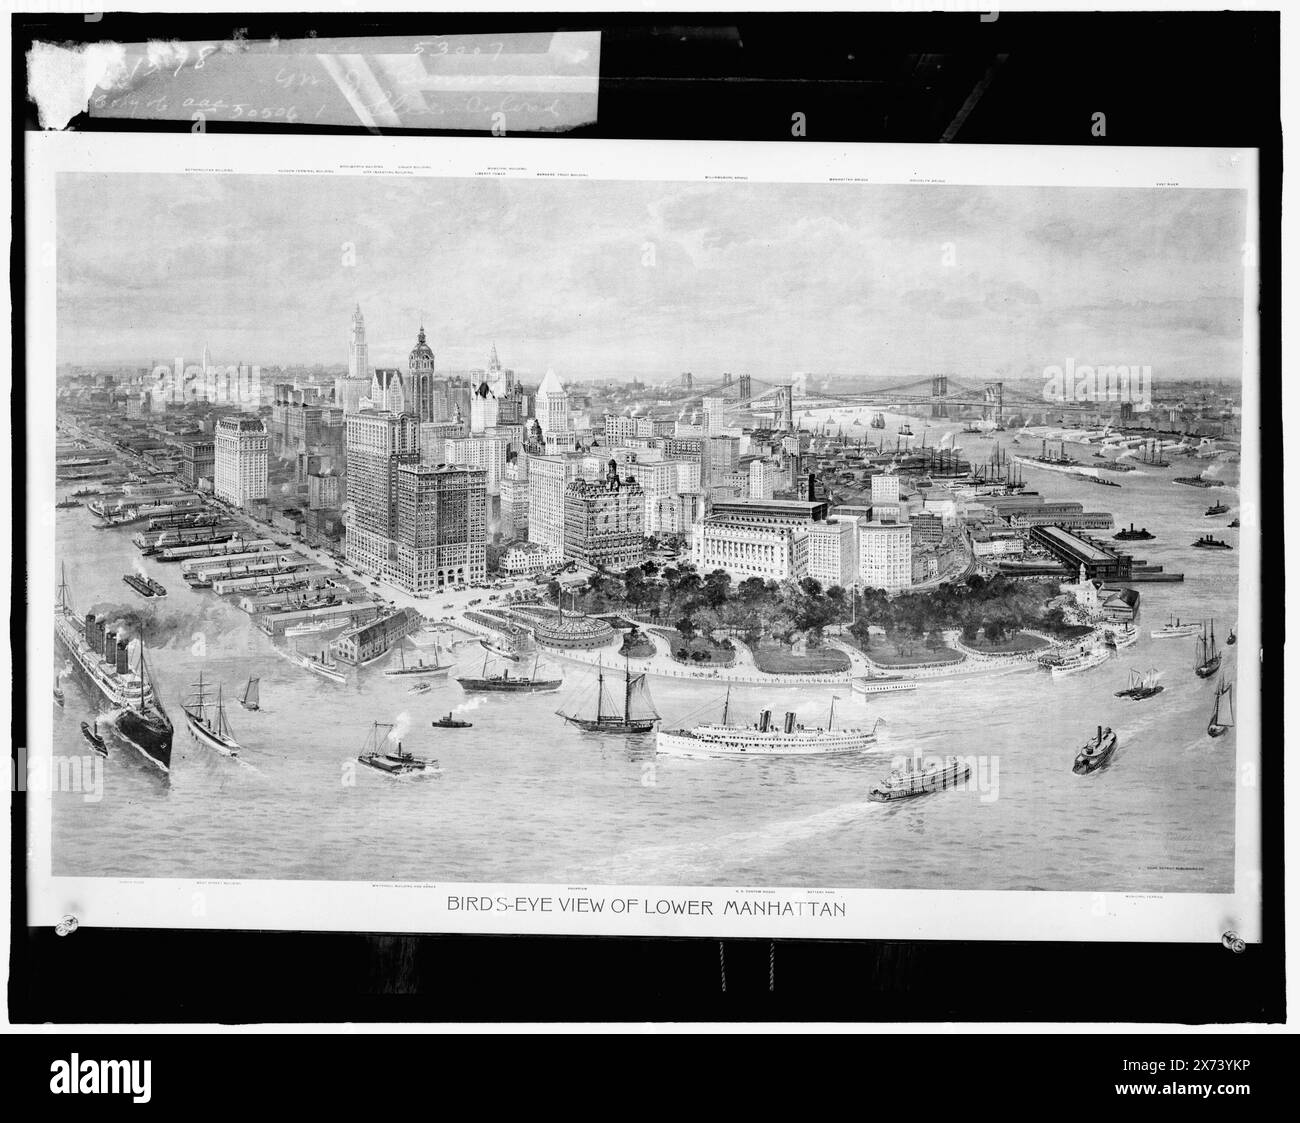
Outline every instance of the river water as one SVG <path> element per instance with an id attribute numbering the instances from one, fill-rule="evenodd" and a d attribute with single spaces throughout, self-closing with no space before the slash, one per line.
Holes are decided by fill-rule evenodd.
<path id="1" fill-rule="evenodd" d="M 760 709 L 795 710 L 806 724 L 822 724 L 835 692 L 837 725 L 868 725 L 881 718 L 881 753 L 840 760 L 683 760 L 654 756 L 653 737 L 608 737 L 577 732 L 553 712 L 591 679 L 590 669 L 558 661 L 567 681 L 559 695 L 466 696 L 452 678 L 417 696 L 380 661 L 337 686 L 291 664 L 234 604 L 185 586 L 176 567 L 140 558 L 126 531 L 96 531 L 85 508 L 58 511 L 57 545 L 78 611 L 128 608 L 154 616 L 153 672 L 177 729 L 171 774 L 166 776 L 110 731 L 102 800 L 65 792 L 54 795 L 53 872 L 57 875 L 213 878 L 508 882 L 1216 892 L 1232 889 L 1236 731 L 1213 741 L 1205 735 L 1214 686 L 1193 676 L 1194 639 L 1151 640 L 1170 612 L 1188 619 L 1214 618 L 1220 641 L 1236 621 L 1237 553 L 1194 550 L 1190 543 L 1207 528 L 1236 545 L 1237 488 L 1197 489 L 1171 484 L 1173 475 L 1196 475 L 1208 462 L 1177 457 L 1173 468 L 1117 474 L 1121 489 L 1095 487 L 1058 474 L 1025 467 L 1027 486 L 1153 530 L 1155 542 L 1130 544 L 1137 555 L 1187 575 L 1183 584 L 1143 584 L 1139 642 L 1094 670 L 1056 680 L 1039 671 L 923 686 L 913 693 L 862 699 L 842 688 L 734 688 L 732 720 L 752 720 Z M 891 806 L 869 803 L 866 793 L 898 753 L 981 757 L 973 788 Z M 225 687 L 228 716 L 245 751 L 233 760 L 191 741 L 179 705 L 199 672 Z M 404 725 L 404 747 L 439 760 L 439 774 L 397 780 L 354 765 L 373 720 Z M 653 678 L 650 690 L 667 727 L 721 715 L 718 686 Z M 93 699 L 76 679 L 68 678 L 65 709 L 54 709 L 54 753 L 82 755 L 79 721 L 91 718 Z M 1074 753 L 1099 723 L 1115 727 L 1121 740 L 1110 769 L 1085 779 L 1071 774 Z M 1139 704 L 1114 698 L 1133 667 L 1162 670 L 1165 693 Z M 120 579 L 140 565 L 169 588 L 167 599 L 147 603 Z M 236 701 L 250 673 L 261 677 L 261 712 L 246 712 Z M 462 674 L 480 669 L 482 650 L 472 640 L 454 651 Z M 430 720 L 454 710 L 474 724 L 465 730 L 433 730 Z M 978 462 L 994 440 L 958 433 L 955 440 Z M 1224 675 L 1235 682 L 1237 646 L 1225 648 Z M 1202 516 L 1215 499 L 1233 507 L 1222 519 Z M 1036 437 L 1011 450 L 1004 432 L 1003 449 L 1037 454 Z"/>

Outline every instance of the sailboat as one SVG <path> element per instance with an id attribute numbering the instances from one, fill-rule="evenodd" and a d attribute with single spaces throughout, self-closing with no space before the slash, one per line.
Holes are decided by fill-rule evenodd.
<path id="1" fill-rule="evenodd" d="M 222 689 L 218 685 L 216 701 L 212 703 L 210 693 L 204 684 L 202 672 L 200 672 L 198 682 L 193 685 L 194 693 L 183 706 L 183 711 L 192 736 L 202 743 L 233 756 L 238 754 L 240 746 L 236 740 L 226 718 Z"/>
<path id="2" fill-rule="evenodd" d="M 391 775 L 405 775 L 436 771 L 438 761 L 417 757 L 411 753 L 403 751 L 401 741 L 397 742 L 396 751 L 384 751 L 394 728 L 393 724 L 375 722 L 358 758 L 359 762 L 378 771 Z"/>
<path id="3" fill-rule="evenodd" d="M 1212 620 L 1209 626 L 1208 636 L 1202 625 L 1202 633 L 1198 640 L 1198 652 L 1195 672 L 1198 677 L 1209 678 L 1219 669 L 1222 657 L 1216 646 Z"/>
<path id="4" fill-rule="evenodd" d="M 566 713 L 562 710 L 556 711 L 565 721 L 588 732 L 631 734 L 641 734 L 649 732 L 659 719 L 649 695 L 645 673 L 633 677 L 626 668 L 623 703 L 620 714 L 618 707 L 605 707 L 603 663 L 598 668 L 595 717 L 591 718 Z M 633 696 L 645 703 L 646 713 L 633 716 Z"/>
<path id="5" fill-rule="evenodd" d="M 259 690 L 260 679 L 255 676 L 250 676 L 240 704 L 246 709 L 252 711 L 260 711 Z"/>
<path id="6" fill-rule="evenodd" d="M 1154 667 L 1144 673 L 1136 670 L 1130 671 L 1129 686 L 1125 689 L 1116 692 L 1115 697 L 1143 700 L 1163 691 L 1165 687 L 1158 682 L 1159 673 Z"/>
<path id="7" fill-rule="evenodd" d="M 1221 709 L 1222 700 L 1226 695 L 1229 715 L 1235 720 L 1231 695 L 1232 689 L 1232 684 L 1221 680 L 1216 689 L 1214 707 L 1210 720 L 1207 726 L 1207 734 L 1212 738 L 1221 736 L 1233 725 L 1233 721 L 1223 721 Z"/>
<path id="8" fill-rule="evenodd" d="M 422 656 L 416 664 L 408 666 L 404 659 L 405 641 L 400 639 L 397 645 L 400 662 L 400 667 L 387 669 L 383 674 L 391 676 L 409 676 L 416 675 L 428 677 L 437 676 L 446 678 L 449 668 L 438 663 L 435 646 L 434 659 L 433 664 L 425 664 Z"/>

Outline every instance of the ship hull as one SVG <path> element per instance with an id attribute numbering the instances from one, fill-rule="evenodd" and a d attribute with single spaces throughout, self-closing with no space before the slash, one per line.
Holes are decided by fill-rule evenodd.
<path id="1" fill-rule="evenodd" d="M 617 734 L 644 734 L 650 732 L 655 726 L 657 719 L 634 719 L 625 721 L 621 719 L 585 719 L 562 715 L 566 722 L 586 732 Z"/>
<path id="2" fill-rule="evenodd" d="M 883 783 L 875 786 L 868 792 L 868 800 L 875 802 L 892 802 L 914 798 L 957 787 L 969 780 L 971 769 L 965 762 L 894 777 Z"/>
<path id="3" fill-rule="evenodd" d="M 494 680 L 457 678 L 457 681 L 466 692 L 543 693 L 557 691 L 562 685 L 564 680 L 541 680 L 535 681 L 523 679 Z"/>
<path id="4" fill-rule="evenodd" d="M 387 670 L 383 673 L 388 676 L 416 676 L 445 678 L 449 672 L 449 667 L 408 667 Z"/>
<path id="5" fill-rule="evenodd" d="M 213 731 L 198 717 L 187 710 L 183 710 L 188 728 L 193 738 L 201 744 L 232 756 L 238 755 L 240 748 L 237 742 L 232 739 L 223 737 Z"/>
<path id="6" fill-rule="evenodd" d="M 656 740 L 656 752 L 663 755 L 697 758 L 726 758 L 790 756 L 813 756 L 824 757 L 849 755 L 870 750 L 876 742 L 875 734 L 863 732 L 851 735 L 840 735 L 831 740 L 776 734 L 765 740 L 751 735 L 749 730 L 740 731 L 741 735 L 730 741 L 703 738 L 686 731 L 659 731 Z"/>

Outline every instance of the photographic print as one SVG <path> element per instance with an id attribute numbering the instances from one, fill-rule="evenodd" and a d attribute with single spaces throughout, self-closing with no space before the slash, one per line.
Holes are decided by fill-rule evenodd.
<path id="1" fill-rule="evenodd" d="M 95 923 L 440 930 L 1183 939 L 1258 933 L 1258 688 L 1259 558 L 1254 153 L 615 143 L 572 141 L 40 136 L 31 143 L 29 418 L 31 744 L 48 796 L 32 819 L 40 908 Z"/>

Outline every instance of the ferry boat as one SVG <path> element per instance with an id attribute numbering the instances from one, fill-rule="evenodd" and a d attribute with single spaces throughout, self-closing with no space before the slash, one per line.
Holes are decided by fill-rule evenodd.
<path id="1" fill-rule="evenodd" d="M 166 597 L 167 589 L 154 579 L 134 573 L 123 575 L 123 580 L 138 593 L 146 597 Z"/>
<path id="2" fill-rule="evenodd" d="M 1074 470 L 1078 465 L 1078 461 L 1068 456 L 1065 452 L 1064 441 L 1060 441 L 1060 452 L 1054 456 L 1048 452 L 1047 442 L 1045 438 L 1042 442 L 1042 450 L 1039 456 L 1033 457 L 1021 455 L 1012 456 L 1014 461 L 1023 465 L 1074 474 Z"/>
<path id="3" fill-rule="evenodd" d="M 1180 638 L 1197 634 L 1201 629 L 1200 623 L 1183 623 L 1180 618 L 1176 618 L 1171 614 L 1168 624 L 1158 629 L 1152 630 L 1151 635 L 1152 639 L 1175 638 Z"/>
<path id="4" fill-rule="evenodd" d="M 865 696 L 900 691 L 908 691 L 916 689 L 918 685 L 917 680 L 894 675 L 869 675 L 852 679 L 850 685 L 852 692 Z"/>
<path id="5" fill-rule="evenodd" d="M 485 650 L 502 658 L 515 662 L 520 661 L 520 655 L 516 652 L 501 647 L 486 639 L 480 639 L 479 643 Z"/>
<path id="6" fill-rule="evenodd" d="M 1129 686 L 1115 693 L 1115 697 L 1136 700 L 1144 700 L 1157 694 L 1164 690 L 1164 686 L 1158 683 L 1159 673 L 1154 667 L 1144 673 L 1136 670 L 1130 670 Z"/>
<path id="7" fill-rule="evenodd" d="M 74 498 L 69 497 L 59 501 L 55 505 L 56 509 L 64 509 L 77 508 L 82 506 L 81 502 Z"/>
<path id="8" fill-rule="evenodd" d="M 1145 528 L 1135 529 L 1134 524 L 1131 523 L 1129 528 L 1121 530 L 1113 536 L 1116 540 L 1125 541 L 1144 541 L 1154 539 L 1156 536 Z"/>
<path id="9" fill-rule="evenodd" d="M 1103 645 L 1081 645 L 1077 650 L 1069 654 L 1053 653 L 1040 657 L 1039 665 L 1050 670 L 1054 678 L 1080 672 L 1094 668 L 1107 660 L 1111 652 Z"/>
<path id="10" fill-rule="evenodd" d="M 496 692 L 539 693 L 554 692 L 563 685 L 563 679 L 539 679 L 537 673 L 539 656 L 535 656 L 532 675 L 511 677 L 508 667 L 499 674 L 488 674 L 488 657 L 485 656 L 483 669 L 480 677 L 461 677 L 456 680 L 466 692 Z"/>
<path id="11" fill-rule="evenodd" d="M 1068 474 L 1074 478 L 1097 485 L 1117 488 L 1121 486 L 1118 482 L 1085 472 L 1072 472 Z"/>
<path id="12" fill-rule="evenodd" d="M 1229 717 L 1235 719 L 1231 697 L 1232 685 L 1221 679 L 1216 688 L 1214 706 L 1211 717 L 1207 726 L 1207 733 L 1210 737 L 1215 738 L 1223 735 L 1233 724 L 1232 720 L 1224 720 L 1222 712 L 1222 701 L 1226 696 Z"/>
<path id="13" fill-rule="evenodd" d="M 1084 744 L 1076 756 L 1072 770 L 1077 775 L 1087 775 L 1106 768 L 1110 762 L 1118 742 L 1117 734 L 1111 729 L 1098 726 L 1096 735 Z"/>
<path id="14" fill-rule="evenodd" d="M 74 669 L 97 695 L 103 707 L 121 712 L 117 720 L 118 731 L 133 743 L 151 760 L 165 769 L 169 769 L 174 727 L 161 703 L 145 664 L 143 639 L 138 639 L 137 670 L 130 670 L 126 642 L 108 632 L 106 619 L 88 613 L 83 620 L 78 618 L 71 604 L 65 568 L 61 566 L 61 576 L 54 616 L 55 636 L 66 652 Z"/>
<path id="15" fill-rule="evenodd" d="M 1206 533 L 1191 544 L 1195 548 L 1219 550 L 1231 550 L 1232 546 L 1221 539 L 1217 539 Z"/>
<path id="16" fill-rule="evenodd" d="M 1137 642 L 1140 634 L 1137 628 L 1130 624 L 1126 624 L 1121 627 L 1107 629 L 1104 634 L 1104 641 L 1106 645 L 1116 650 L 1130 646 Z"/>
<path id="17" fill-rule="evenodd" d="M 240 703 L 247 711 L 260 711 L 260 678 L 256 676 L 250 676 Z"/>
<path id="18" fill-rule="evenodd" d="M 440 677 L 445 678 L 449 672 L 449 667 L 438 663 L 435 646 L 434 660 L 432 664 L 426 664 L 421 656 L 417 663 L 408 666 L 405 661 L 404 652 L 404 638 L 396 644 L 399 655 L 400 667 L 387 669 L 384 674 L 388 676 L 405 676 Z"/>
<path id="19" fill-rule="evenodd" d="M 1174 477 L 1173 483 L 1203 488 L 1218 487 L 1225 486 L 1223 481 L 1219 480 L 1209 479 L 1202 477 Z"/>
<path id="20" fill-rule="evenodd" d="M 448 713 L 446 716 L 432 721 L 431 725 L 436 728 L 468 728 L 472 726 L 472 722 L 455 719 L 452 713 Z"/>
<path id="21" fill-rule="evenodd" d="M 1229 512 L 1229 507 L 1222 503 L 1216 503 L 1207 508 L 1204 515 L 1207 517 L 1217 516 Z"/>
<path id="22" fill-rule="evenodd" d="M 80 724 L 81 732 L 86 741 L 91 745 L 95 752 L 102 756 L 108 756 L 107 746 L 104 738 L 98 734 L 97 721 L 92 725 L 82 720 Z"/>
<path id="23" fill-rule="evenodd" d="M 325 652 L 318 654 L 297 654 L 293 658 L 299 665 L 335 683 L 342 684 L 346 682 L 346 676 L 340 669 L 340 664 L 328 658 Z"/>
<path id="24" fill-rule="evenodd" d="M 403 751 L 400 739 L 395 751 L 384 751 L 390 740 L 394 724 L 375 722 L 358 759 L 361 764 L 386 774 L 399 776 L 433 772 L 437 770 L 437 761 L 415 756 L 411 753 Z"/>
<path id="25" fill-rule="evenodd" d="M 877 741 L 876 729 L 834 729 L 834 696 L 826 728 L 808 728 L 798 723 L 796 712 L 787 712 L 782 726 L 773 726 L 771 710 L 763 710 L 755 724 L 745 726 L 728 724 L 729 690 L 720 723 L 698 725 L 691 729 L 661 730 L 657 733 L 656 750 L 660 754 L 687 757 L 835 756 L 870 750 Z"/>
<path id="26" fill-rule="evenodd" d="M 1203 625 L 1201 637 L 1198 637 L 1196 663 L 1193 670 L 1199 678 L 1208 678 L 1218 671 L 1221 662 L 1222 656 L 1217 648 L 1213 627 L 1213 621 L 1210 621 L 1208 631 L 1208 635 Z"/>
<path id="27" fill-rule="evenodd" d="M 969 763 L 951 755 L 941 762 L 936 761 L 921 769 L 914 768 L 910 760 L 906 769 L 895 769 L 882 781 L 872 787 L 868 793 L 868 800 L 875 802 L 889 802 L 911 798 L 957 787 L 965 783 L 970 778 L 971 768 Z"/>
<path id="28" fill-rule="evenodd" d="M 606 704 L 604 685 L 603 663 L 598 665 L 595 714 L 591 718 L 557 709 L 556 714 L 570 724 L 587 732 L 622 734 L 643 734 L 652 730 L 660 718 L 649 695 L 645 674 L 631 675 L 629 669 L 625 668 L 625 680 L 621 707 Z M 634 698 L 640 705 L 641 713 L 633 714 Z"/>
<path id="29" fill-rule="evenodd" d="M 192 684 L 194 692 L 183 706 L 183 710 L 189 730 L 196 741 L 232 756 L 238 756 L 240 747 L 226 718 L 222 689 L 218 685 L 215 702 L 206 686 L 200 671 L 197 683 Z"/>

